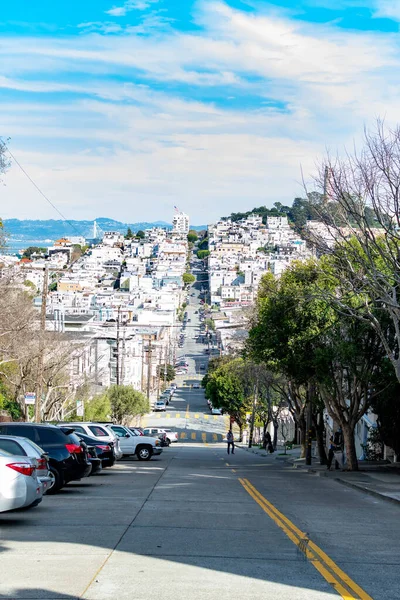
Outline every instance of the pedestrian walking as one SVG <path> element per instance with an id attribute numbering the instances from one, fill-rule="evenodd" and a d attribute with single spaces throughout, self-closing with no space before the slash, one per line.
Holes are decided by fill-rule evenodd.
<path id="1" fill-rule="evenodd" d="M 339 469 L 339 463 L 335 455 L 337 451 L 337 447 L 334 442 L 334 438 L 335 437 L 331 436 L 329 445 L 328 456 L 327 469 L 330 470 L 332 465 L 333 459 L 335 459 L 335 470 Z"/>
<path id="2" fill-rule="evenodd" d="M 229 430 L 226 437 L 227 441 L 227 453 L 230 454 L 230 449 L 232 450 L 232 454 L 234 454 L 234 439 L 233 434 L 231 430 Z"/>

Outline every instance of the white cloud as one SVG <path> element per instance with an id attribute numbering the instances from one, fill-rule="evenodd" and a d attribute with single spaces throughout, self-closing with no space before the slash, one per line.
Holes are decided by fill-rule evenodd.
<path id="1" fill-rule="evenodd" d="M 124 16 L 129 12 L 134 10 L 138 10 L 142 11 L 148 8 L 154 3 L 160 0 L 127 0 L 122 6 L 118 7 L 114 7 L 107 11 L 104 11 L 109 15 L 117 17 Z"/>
<path id="2" fill-rule="evenodd" d="M 376 10 L 374 16 L 376 17 L 380 17 L 392 19 L 400 22 L 400 2 L 397 0 L 377 0 L 376 5 Z"/>
<path id="3" fill-rule="evenodd" d="M 70 216 L 96 217 L 100 212 L 129 220 L 167 218 L 174 203 L 189 211 L 197 223 L 237 210 L 279 200 L 287 202 L 300 193 L 300 163 L 307 174 L 326 147 L 341 147 L 362 133 L 363 125 L 382 114 L 390 121 L 397 120 L 400 88 L 397 78 L 400 61 L 398 36 L 380 33 L 347 31 L 331 25 L 309 24 L 274 14 L 245 13 L 217 1 L 201 3 L 196 18 L 201 29 L 192 34 L 174 31 L 170 22 L 153 24 L 142 22 L 141 29 L 127 28 L 119 35 L 100 35 L 109 24 L 90 23 L 81 28 L 82 35 L 71 38 L 6 38 L 0 48 L 1 71 L 0 88 L 18 93 L 16 102 L 0 100 L 0 132 L 13 137 L 13 149 L 54 200 L 68 207 Z M 19 173 L 13 168 L 2 196 L 10 212 L 18 205 L 22 216 L 39 212 L 32 200 L 33 189 L 26 189 Z M 149 85 L 137 85 L 138 73 Z M 61 103 L 54 100 L 54 94 L 60 94 Z"/>

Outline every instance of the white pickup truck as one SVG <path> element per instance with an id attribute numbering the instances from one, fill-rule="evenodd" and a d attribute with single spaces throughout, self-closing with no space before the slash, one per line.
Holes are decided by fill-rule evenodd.
<path id="1" fill-rule="evenodd" d="M 111 424 L 108 427 L 118 436 L 121 449 L 124 456 L 129 456 L 136 455 L 139 460 L 149 460 L 154 455 L 160 455 L 162 451 L 160 440 L 158 438 L 141 436 L 124 426 Z"/>

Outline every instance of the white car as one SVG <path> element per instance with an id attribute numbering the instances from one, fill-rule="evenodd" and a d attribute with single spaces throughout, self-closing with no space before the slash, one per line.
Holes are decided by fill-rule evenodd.
<path id="1" fill-rule="evenodd" d="M 17 509 L 35 506 L 41 502 L 43 495 L 43 488 L 37 477 L 36 467 L 37 463 L 36 459 L 25 456 L 16 456 L 4 451 L 0 451 L 0 513 Z"/>
<path id="2" fill-rule="evenodd" d="M 176 375 L 186 375 L 188 371 L 186 370 L 180 369 L 178 369 L 175 371 Z"/>
<path id="3" fill-rule="evenodd" d="M 163 400 L 159 400 L 155 402 L 154 407 L 154 412 L 165 411 L 166 411 L 166 405 L 164 401 Z"/>
<path id="4" fill-rule="evenodd" d="M 192 389 L 200 389 L 200 387 L 201 387 L 199 382 L 195 382 L 197 383 L 194 383 L 192 387 L 194 388 Z"/>
<path id="5" fill-rule="evenodd" d="M 222 413 L 220 409 L 218 408 L 214 408 L 214 406 L 211 410 L 211 414 L 214 415 L 222 415 Z"/>
<path id="6" fill-rule="evenodd" d="M 34 442 L 27 438 L 16 436 L 0 435 L 0 451 L 8 452 L 12 455 L 21 456 L 27 456 L 36 460 L 36 475 L 43 488 L 43 493 L 47 492 L 54 485 L 55 479 L 53 473 L 49 470 L 48 459 L 48 455 Z"/>
<path id="7" fill-rule="evenodd" d="M 124 456 L 129 456 L 136 455 L 139 460 L 149 460 L 154 455 L 158 455 L 162 453 L 162 450 L 160 440 L 152 437 L 145 437 L 126 427 L 121 425 L 109 425 L 110 429 L 119 437 L 122 450 Z"/>
<path id="8" fill-rule="evenodd" d="M 143 432 L 145 436 L 159 436 L 159 435 L 164 433 L 166 434 L 166 438 L 169 443 L 178 442 L 178 437 L 179 437 L 177 432 L 173 432 L 171 429 L 163 428 L 150 427 L 144 429 Z"/>

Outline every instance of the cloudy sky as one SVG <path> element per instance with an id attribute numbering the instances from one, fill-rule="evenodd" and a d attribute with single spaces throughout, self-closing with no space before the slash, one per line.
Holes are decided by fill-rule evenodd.
<path id="1" fill-rule="evenodd" d="M 347 148 L 360 138 L 364 126 L 372 125 L 379 115 L 394 123 L 399 117 L 400 1 L 396 0 L 241 0 L 55 0 L 15 0 L 2 3 L 0 22 L 0 136 L 10 139 L 10 149 L 35 181 L 68 218 L 112 217 L 130 222 L 161 219 L 170 221 L 174 205 L 189 213 L 193 223 L 203 224 L 228 213 L 278 201 L 289 203 L 301 192 L 301 170 L 310 175 L 326 149 Z M 18 168 L 13 165 L 0 189 L 0 211 L 2 217 L 35 218 L 58 218 L 54 210 L 44 201 Z"/>

